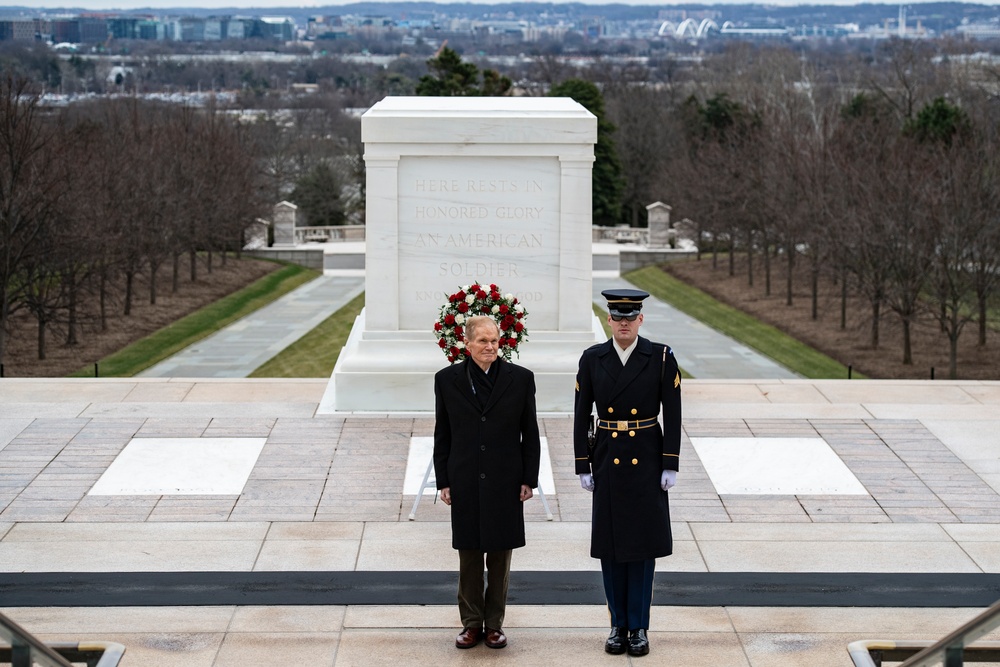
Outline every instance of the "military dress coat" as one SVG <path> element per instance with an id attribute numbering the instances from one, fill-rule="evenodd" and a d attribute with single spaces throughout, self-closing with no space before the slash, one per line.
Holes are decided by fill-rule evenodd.
<path id="1" fill-rule="evenodd" d="M 577 474 L 592 473 L 594 477 L 591 557 L 622 562 L 638 561 L 669 555 L 672 551 L 668 495 L 660 486 L 662 470 L 678 470 L 681 429 L 680 374 L 670 347 L 640 337 L 624 368 L 611 339 L 586 350 L 581 357 L 578 370 L 574 423 L 575 466 Z M 587 436 L 594 404 L 598 421 L 595 446 L 589 449 Z M 662 410 L 663 429 L 659 423 L 646 421 L 657 417 Z"/>
<path id="2" fill-rule="evenodd" d="M 435 375 L 434 383 L 436 419 L 434 434 L 434 464 L 437 489 L 450 487 L 451 501 L 452 546 L 456 549 L 488 552 L 517 548 L 525 545 L 523 503 L 520 499 L 521 485 L 537 488 L 540 456 L 540 440 L 536 412 L 534 375 L 530 370 L 499 359 L 491 367 L 490 374 L 496 373 L 492 390 L 485 406 L 481 406 L 471 387 L 470 359 L 443 369 Z"/>

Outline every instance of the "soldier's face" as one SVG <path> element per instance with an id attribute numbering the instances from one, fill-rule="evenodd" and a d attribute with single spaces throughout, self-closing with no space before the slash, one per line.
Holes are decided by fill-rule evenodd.
<path id="1" fill-rule="evenodd" d="M 619 347 L 623 349 L 627 348 L 637 337 L 639 328 L 643 320 L 643 315 L 640 313 L 636 319 L 631 321 L 625 318 L 615 321 L 609 313 L 607 322 L 611 328 L 614 340 Z"/>

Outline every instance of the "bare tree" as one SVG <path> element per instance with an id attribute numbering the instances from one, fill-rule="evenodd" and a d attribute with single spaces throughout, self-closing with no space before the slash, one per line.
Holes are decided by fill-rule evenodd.
<path id="1" fill-rule="evenodd" d="M 53 136 L 51 127 L 44 122 L 38 105 L 39 97 L 26 80 L 4 75 L 0 77 L 0 364 L 4 359 L 11 315 L 22 305 L 24 282 L 21 274 L 25 265 L 39 251 L 37 240 L 50 218 L 51 211 L 60 197 L 60 184 L 52 163 L 55 157 L 49 146 Z"/>

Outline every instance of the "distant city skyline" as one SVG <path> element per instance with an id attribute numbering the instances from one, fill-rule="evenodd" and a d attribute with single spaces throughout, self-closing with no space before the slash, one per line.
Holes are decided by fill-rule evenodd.
<path id="1" fill-rule="evenodd" d="M 217 8 L 223 10 L 267 14 L 286 9 L 304 9 L 332 7 L 352 4 L 358 0 L 343 0 L 312 2 L 300 0 L 268 0 L 251 4 L 236 4 L 220 1 L 207 3 L 202 0 L 77 0 L 70 5 L 64 0 L 31 0 L 31 9 L 57 9 L 95 11 L 131 11 L 145 9 L 157 10 L 195 8 L 204 9 Z M 654 2 L 646 0 L 553 0 L 558 4 L 571 1 L 589 5 L 618 4 L 666 7 L 691 3 L 673 0 Z M 859 0 L 826 0 L 822 1 L 770 0 L 765 4 L 777 6 L 827 5 L 848 6 L 862 4 Z M 865 0 L 865 4 L 899 5 L 899 1 L 887 0 Z M 743 0 L 722 0 L 710 4 L 717 5 L 751 4 Z M 461 0 L 475 4 L 497 4 L 496 0 Z M 941 0 L 908 0 L 905 5 L 924 4 Z M 998 5 L 1000 0 L 986 0 L 971 4 Z M 0 12 L 10 8 L 16 5 L 1 5 Z"/>

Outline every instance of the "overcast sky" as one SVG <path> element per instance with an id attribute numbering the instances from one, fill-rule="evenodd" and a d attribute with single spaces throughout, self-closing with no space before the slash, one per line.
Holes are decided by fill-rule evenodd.
<path id="1" fill-rule="evenodd" d="M 242 12 L 269 13 L 269 10 L 291 7 L 327 7 L 348 4 L 354 0 L 345 0 L 341 2 L 309 2 L 301 0 L 261 0 L 257 6 L 249 5 L 234 5 L 221 0 L 71 0 L 73 4 L 67 8 L 67 0 L 29 0 L 28 6 L 42 8 L 61 8 L 91 10 L 103 10 L 151 8 L 155 9 L 193 7 L 210 8 L 215 7 L 232 9 L 237 8 Z M 850 5 L 859 4 L 857 0 L 827 0 L 823 2 L 800 2 L 793 0 L 770 0 L 767 4 L 782 6 L 823 4 L 828 5 Z M 649 5 L 654 4 L 660 7 L 683 3 L 679 2 L 659 2 L 653 3 L 648 0 L 614 0 L 619 3 L 633 5 Z M 608 4 L 608 0 L 574 0 L 589 4 Z M 1000 0 L 982 0 L 976 4 L 1000 5 Z M 484 4 L 494 4 L 496 0 L 462 0 Z M 922 0 L 908 0 L 907 4 L 919 4 Z M 732 2 L 716 2 L 715 4 L 735 4 Z M 898 2 L 887 2 L 880 3 L 897 5 Z M 866 0 L 878 4 L 880 0 Z M 740 0 L 738 4 L 744 4 L 747 0 Z"/>

